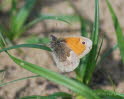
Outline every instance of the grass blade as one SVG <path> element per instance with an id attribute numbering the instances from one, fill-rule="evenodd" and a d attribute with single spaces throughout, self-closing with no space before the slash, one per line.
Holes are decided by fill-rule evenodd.
<path id="1" fill-rule="evenodd" d="M 73 97 L 69 94 L 64 92 L 57 92 L 50 95 L 46 96 L 26 96 L 18 99 L 58 99 L 60 97 L 68 99 L 73 99 L 70 97 Z"/>
<path id="2" fill-rule="evenodd" d="M 94 90 L 94 91 L 96 94 L 104 99 L 124 99 L 124 94 L 121 94 L 113 91 L 105 90 Z"/>
<path id="3" fill-rule="evenodd" d="M 103 43 L 103 37 L 102 40 L 100 44 L 100 46 L 98 50 L 98 53 L 96 59 L 97 62 L 100 54 L 100 53 Z"/>
<path id="4" fill-rule="evenodd" d="M 0 82 L 1 84 L 4 80 L 5 76 L 5 71 L 7 70 L 3 69 L 1 70 L 0 71 Z"/>
<path id="5" fill-rule="evenodd" d="M 52 50 L 48 47 L 44 45 L 32 44 L 20 44 L 18 45 L 13 46 L 6 48 L 0 49 L 0 53 L 6 51 L 13 49 L 15 49 L 23 47 L 30 48 L 36 48 L 45 50 L 50 51 Z"/>
<path id="6" fill-rule="evenodd" d="M 3 70 L 0 70 L 0 73 L 3 72 L 7 71 L 5 69 L 1 69 Z"/>
<path id="7" fill-rule="evenodd" d="M 51 71 L 41 67 L 27 62 L 19 59 L 13 56 L 8 53 L 8 54 L 13 61 L 17 64 L 23 68 L 25 68 L 25 69 L 30 71 L 41 76 L 50 80 L 57 83 L 65 86 L 75 92 L 79 94 L 80 94 L 88 99 L 101 99 L 95 95 L 92 91 L 91 89 L 90 89 L 86 86 L 73 80 L 66 77 L 57 73 Z"/>
<path id="8" fill-rule="evenodd" d="M 4 48 L 6 45 L 6 43 L 3 36 L 1 32 L 0 33 L 0 48 Z"/>
<path id="9" fill-rule="evenodd" d="M 76 75 L 76 79 L 77 79 L 82 82 L 84 82 L 84 77 L 86 73 L 87 65 L 87 61 L 88 63 L 87 58 L 88 60 L 88 55 L 86 56 L 80 60 L 80 65 L 75 69 Z"/>
<path id="10" fill-rule="evenodd" d="M 27 0 L 25 1 L 26 3 L 25 4 L 20 10 L 15 17 L 12 18 L 11 23 L 11 29 L 12 37 L 11 35 L 12 38 L 19 37 L 21 34 L 23 30 L 22 29 L 23 26 L 28 17 L 30 12 L 34 5 L 36 1 L 37 0 Z"/>
<path id="11" fill-rule="evenodd" d="M 5 86 L 6 85 L 14 83 L 18 81 L 30 79 L 30 78 L 41 77 L 39 75 L 35 75 L 35 76 L 24 77 L 19 79 L 13 80 L 5 83 L 1 83 L 0 86 L 1 87 Z"/>
<path id="12" fill-rule="evenodd" d="M 58 21 L 62 21 L 67 23 L 70 24 L 70 21 L 72 22 L 72 20 L 78 20 L 78 17 L 77 16 L 54 16 L 54 15 L 44 15 L 44 14 L 40 15 L 38 17 L 26 25 L 25 27 L 25 29 L 28 29 L 30 27 L 39 22 L 44 20 L 58 20 Z M 69 21 L 69 20 L 71 20 Z"/>
<path id="13" fill-rule="evenodd" d="M 99 59 L 98 65 L 101 64 L 104 59 L 109 56 L 112 52 L 118 48 L 118 45 L 117 44 L 115 45 L 107 51 L 102 55 L 100 61 Z"/>
<path id="14" fill-rule="evenodd" d="M 12 6 L 10 11 L 11 13 L 11 17 L 15 16 L 15 15 L 17 12 L 17 0 L 12 0 L 11 2 L 11 6 Z"/>
<path id="15" fill-rule="evenodd" d="M 122 30 L 122 29 L 119 22 L 117 17 L 109 1 L 110 0 L 106 0 L 109 10 L 111 14 L 114 25 L 115 30 L 116 32 L 116 36 L 118 44 L 118 46 L 120 50 L 120 53 L 124 64 L 124 43 L 123 45 L 124 41 L 124 36 Z"/>
<path id="16" fill-rule="evenodd" d="M 83 74 L 86 74 L 82 76 L 85 78 L 82 78 L 84 83 L 88 84 L 90 81 L 93 73 L 96 66 L 96 64 L 97 60 L 96 60 L 98 52 L 97 54 L 98 47 L 98 43 L 99 31 L 99 0 L 95 0 L 95 21 L 93 29 L 93 32 L 91 36 L 91 40 L 93 41 L 93 44 L 91 52 L 90 52 L 87 60 L 87 64 L 85 73 Z"/>
<path id="17" fill-rule="evenodd" d="M 99 0 L 95 0 L 95 22 L 93 28 L 93 33 L 91 35 L 91 39 L 93 42 L 92 51 L 91 52 L 92 56 L 91 54 L 92 58 L 93 59 L 95 60 L 92 62 L 96 61 L 97 51 L 98 47 L 98 43 L 99 37 L 98 39 L 99 35 Z"/>
<path id="18" fill-rule="evenodd" d="M 31 44 L 37 44 L 35 43 L 40 44 L 49 44 L 50 43 L 50 39 L 46 38 L 42 38 L 37 36 L 30 36 L 32 37 L 28 37 L 25 41 L 26 43 Z"/>

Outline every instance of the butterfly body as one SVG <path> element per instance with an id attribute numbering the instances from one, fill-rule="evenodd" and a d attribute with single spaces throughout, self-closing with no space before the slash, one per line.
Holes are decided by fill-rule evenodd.
<path id="1" fill-rule="evenodd" d="M 84 56 L 91 50 L 92 46 L 92 41 L 87 38 L 83 37 L 70 37 L 62 38 L 58 38 L 52 35 L 52 37 L 51 35 L 52 40 L 50 44 L 50 46 L 53 52 L 52 53 L 54 59 L 58 68 L 63 72 L 68 72 L 72 71 L 79 65 L 80 59 L 80 58 Z M 90 45 L 87 45 L 88 44 Z"/>

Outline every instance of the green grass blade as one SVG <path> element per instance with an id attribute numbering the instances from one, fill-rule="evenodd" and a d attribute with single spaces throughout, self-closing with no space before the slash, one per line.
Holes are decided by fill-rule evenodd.
<path id="1" fill-rule="evenodd" d="M 79 18 L 76 16 L 57 16 L 51 15 L 47 15 L 41 14 L 43 15 L 40 15 L 35 19 L 26 25 L 25 28 L 26 29 L 41 21 L 46 20 L 56 20 L 65 22 L 70 24 L 70 20 L 69 22 L 70 19 L 72 23 L 72 20 L 77 19 Z"/>
<path id="2" fill-rule="evenodd" d="M 25 4 L 20 10 L 15 17 L 12 18 L 11 23 L 11 30 L 12 36 L 15 36 L 12 38 L 19 37 L 20 36 L 23 30 L 22 29 L 24 28 L 22 28 L 29 15 L 30 12 L 34 5 L 36 1 L 37 0 L 25 0 L 26 3 Z"/>
<path id="3" fill-rule="evenodd" d="M 85 56 L 87 57 L 82 58 L 79 66 L 76 70 L 76 72 L 78 79 L 85 83 L 88 83 L 88 80 L 86 79 L 90 79 L 90 74 L 91 75 L 92 75 L 90 71 L 91 70 L 94 71 L 93 68 L 95 68 L 95 66 L 94 62 L 96 62 L 95 58 L 93 57 L 97 57 L 96 56 L 98 41 L 98 35 L 99 21 L 99 4 L 98 0 L 95 0 L 95 21 L 93 29 L 93 34 L 92 32 L 91 38 L 93 42 L 93 46 L 92 50 L 89 55 Z M 82 18 L 80 18 L 82 22 L 81 23 L 81 28 L 82 34 L 80 35 L 85 36 L 87 36 L 88 35 L 86 31 L 86 23 L 85 25 L 83 21 L 85 20 Z M 87 78 L 88 76 L 89 78 Z M 89 69 L 90 67 L 90 70 Z"/>
<path id="4" fill-rule="evenodd" d="M 19 59 L 13 56 L 8 53 L 8 54 L 13 61 L 17 64 L 23 68 L 25 68 L 27 70 L 39 75 L 52 81 L 65 86 L 66 87 L 77 93 L 82 95 L 83 96 L 87 98 L 85 99 L 101 99 L 95 95 L 92 91 L 92 90 L 88 88 L 88 87 L 83 84 L 77 82 L 73 80 L 68 78 L 65 76 L 59 74 L 55 72 L 53 72 L 44 68 L 41 67 L 27 62 Z"/>
<path id="5" fill-rule="evenodd" d="M 1 32 L 0 33 L 0 48 L 4 48 L 6 45 L 6 43 L 3 36 Z"/>
<path id="6" fill-rule="evenodd" d="M 98 53 L 96 59 L 97 62 L 100 54 L 100 53 L 103 43 L 103 37 L 102 40 L 100 44 L 100 46 L 98 50 Z"/>
<path id="7" fill-rule="evenodd" d="M 117 44 L 115 45 L 107 51 L 102 55 L 100 61 L 99 59 L 98 65 L 101 64 L 104 59 L 109 56 L 112 52 L 118 48 L 118 45 Z"/>
<path id="8" fill-rule="evenodd" d="M 35 75 L 35 76 L 24 77 L 19 79 L 14 80 L 4 83 L 0 83 L 0 87 L 2 87 L 6 85 L 14 83 L 22 80 L 26 80 L 32 78 L 41 77 L 39 75 Z"/>
<path id="9" fill-rule="evenodd" d="M 1 69 L 3 70 L 0 70 L 0 73 L 3 72 L 7 71 L 5 69 Z"/>
<path id="10" fill-rule="evenodd" d="M 5 73 L 6 69 L 2 69 L 1 71 L 0 69 L 0 83 L 2 83 L 3 82 L 5 77 Z"/>
<path id="11" fill-rule="evenodd" d="M 63 92 L 57 92 L 50 95 L 46 96 L 26 96 L 18 99 L 58 99 L 59 97 L 68 99 L 72 99 L 70 94 Z"/>
<path id="12" fill-rule="evenodd" d="M 86 72 L 88 72 L 86 70 L 88 62 L 88 55 L 86 56 L 83 58 L 82 58 L 79 66 L 76 71 L 77 75 L 78 77 L 79 75 L 78 79 L 82 81 L 84 81 L 84 77 Z M 100 46 L 98 50 L 98 53 L 96 57 L 96 61 L 97 61 L 102 47 L 103 41 L 103 37 L 102 40 L 100 44 Z M 81 78 L 83 79 L 80 79 Z"/>
<path id="13" fill-rule="evenodd" d="M 13 49 L 15 49 L 23 47 L 30 48 L 36 48 L 45 50 L 50 51 L 52 50 L 48 47 L 44 45 L 32 44 L 20 44 L 18 45 L 13 46 L 6 48 L 0 49 L 0 53 L 6 51 Z"/>
<path id="14" fill-rule="evenodd" d="M 115 91 L 116 89 L 116 85 L 112 79 L 113 78 L 109 75 L 108 74 L 108 79 L 112 87 L 112 90 Z"/>
<path id="15" fill-rule="evenodd" d="M 84 77 L 86 73 L 87 65 L 87 61 L 88 63 L 87 58 L 88 60 L 88 55 L 86 56 L 80 60 L 80 65 L 75 69 L 76 75 L 76 77 L 79 81 L 84 82 Z"/>
<path id="16" fill-rule="evenodd" d="M 82 36 L 87 37 L 88 36 L 87 29 L 87 25 L 84 18 L 82 17 L 80 18 L 81 24 L 81 34 Z"/>
<path id="17" fill-rule="evenodd" d="M 100 90 L 94 90 L 95 93 L 99 96 L 104 99 L 124 99 L 124 94 L 122 94 L 112 91 L 106 90 L 102 90 L 98 89 Z"/>
<path id="18" fill-rule="evenodd" d="M 93 42 L 92 50 L 91 52 L 92 56 L 91 54 L 92 58 L 90 58 L 95 60 L 97 53 L 98 46 L 99 34 L 99 0 L 95 0 L 95 22 L 93 28 L 93 33 L 91 35 L 91 39 Z M 94 62 L 94 61 L 93 60 L 93 62 Z"/>
<path id="19" fill-rule="evenodd" d="M 116 36 L 118 44 L 118 46 L 120 50 L 120 53 L 124 64 L 124 43 L 123 45 L 124 41 L 124 36 L 122 30 L 122 29 L 119 22 L 117 17 L 109 1 L 110 0 L 106 0 L 109 10 L 111 14 L 114 25 L 115 30 L 116 32 Z"/>
<path id="20" fill-rule="evenodd" d="M 17 0 L 12 0 L 11 5 L 12 6 L 10 11 L 11 13 L 10 12 L 11 16 L 11 17 L 15 16 L 15 15 L 17 11 Z"/>
<path id="21" fill-rule="evenodd" d="M 92 49 L 88 57 L 87 62 L 86 70 L 84 74 L 86 74 L 82 76 L 85 78 L 82 78 L 84 83 L 88 84 L 90 82 L 91 78 L 96 66 L 96 61 L 98 60 L 96 60 L 98 52 L 97 54 L 98 47 L 98 43 L 99 31 L 99 0 L 95 0 L 95 21 L 93 29 L 93 32 L 91 36 L 91 41 L 92 39 L 93 43 Z"/>
<path id="22" fill-rule="evenodd" d="M 42 38 L 37 36 L 30 36 L 32 37 L 28 37 L 25 41 L 26 43 L 31 44 L 37 44 L 35 43 L 44 44 L 49 44 L 50 43 L 50 39 L 46 38 Z"/>

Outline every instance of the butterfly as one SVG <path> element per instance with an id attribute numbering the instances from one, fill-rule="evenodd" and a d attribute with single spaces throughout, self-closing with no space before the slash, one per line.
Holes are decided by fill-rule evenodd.
<path id="1" fill-rule="evenodd" d="M 62 72 L 70 72 L 74 70 L 79 64 L 80 62 L 80 58 L 84 57 L 85 55 L 89 53 L 92 48 L 92 42 L 91 40 L 87 38 L 82 36 L 76 37 L 71 37 L 57 38 L 56 36 L 52 35 L 51 36 L 50 48 L 52 49 L 52 53 L 53 59 L 54 59 L 57 66 Z"/>

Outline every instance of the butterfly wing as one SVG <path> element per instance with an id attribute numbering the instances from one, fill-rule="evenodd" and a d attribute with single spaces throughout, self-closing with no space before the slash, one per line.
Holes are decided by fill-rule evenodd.
<path id="1" fill-rule="evenodd" d="M 80 61 L 78 57 L 75 53 L 75 52 L 70 49 L 67 45 L 65 41 L 66 40 L 60 39 L 58 39 L 54 37 L 51 42 L 50 44 L 50 48 L 51 47 L 53 51 L 52 54 L 58 68 L 63 72 L 68 72 L 72 71 L 79 65 L 79 61 Z"/>
<path id="2" fill-rule="evenodd" d="M 85 56 L 85 55 L 89 53 L 92 48 L 92 41 L 89 39 L 85 37 L 80 37 L 81 40 L 79 41 L 83 44 L 84 41 L 85 43 L 85 50 L 83 51 L 82 52 L 78 57 L 81 58 Z"/>
<path id="3" fill-rule="evenodd" d="M 79 58 L 81 58 L 87 54 L 87 52 L 88 54 L 92 47 L 92 41 L 90 39 L 83 37 L 67 37 L 69 38 L 65 38 L 67 46 L 73 51 L 76 53 Z"/>
<path id="4" fill-rule="evenodd" d="M 66 57 L 66 60 L 62 61 L 58 58 L 58 54 L 57 56 L 53 51 L 53 57 L 55 61 L 58 68 L 63 72 L 68 72 L 72 71 L 78 66 L 80 61 L 77 55 L 72 51 L 70 51 L 70 55 Z M 62 54 L 61 57 L 63 57 Z"/>
<path id="5" fill-rule="evenodd" d="M 92 41 L 87 38 L 83 37 L 68 37 L 63 39 L 59 39 L 54 36 L 52 36 L 52 40 L 50 44 L 50 48 L 51 47 L 53 51 L 52 53 L 54 54 L 52 54 L 58 68 L 63 72 L 68 72 L 73 71 L 79 64 L 81 56 L 82 57 L 86 55 L 91 50 L 92 46 Z M 81 43 L 84 42 L 86 43 Z"/>

